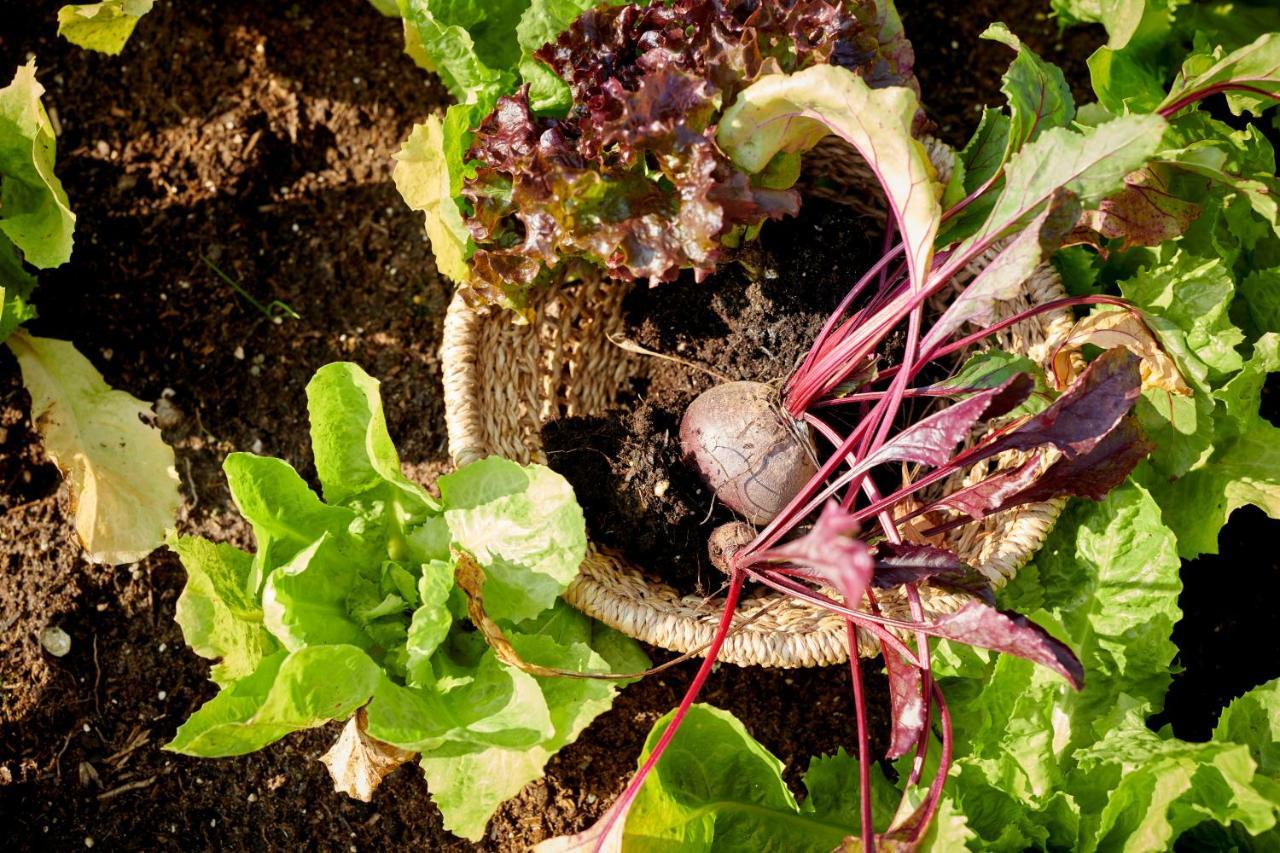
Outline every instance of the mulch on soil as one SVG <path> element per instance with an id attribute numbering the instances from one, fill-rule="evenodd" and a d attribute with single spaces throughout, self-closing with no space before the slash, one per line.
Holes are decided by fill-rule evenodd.
<path id="1" fill-rule="evenodd" d="M 12 3 L 0 20 L 0 74 L 35 55 L 60 132 L 58 170 L 79 217 L 74 261 L 41 277 L 34 334 L 71 338 L 113 384 L 145 400 L 167 399 L 176 412 L 166 437 L 175 445 L 184 494 L 180 531 L 249 546 L 251 534 L 234 511 L 219 468 L 225 453 L 238 448 L 283 457 L 311 476 L 303 388 L 315 369 L 330 360 L 353 359 L 383 381 L 389 421 L 410 475 L 426 483 L 447 466 L 436 348 L 448 292 L 437 276 L 418 216 L 405 208 L 390 180 L 391 157 L 412 125 L 445 102 L 442 89 L 403 56 L 400 29 L 361 0 L 313 4 L 236 0 L 213 4 L 179 0 L 157 4 L 120 57 L 103 57 L 74 48 L 54 36 L 57 2 Z M 204 662 L 185 648 L 172 614 L 185 577 L 173 556 L 161 552 L 134 566 L 86 565 L 74 540 L 65 490 L 35 442 L 15 361 L 3 350 L 0 371 L 0 819 L 9 849 L 178 846 L 184 848 L 381 848 L 411 844 L 430 850 L 472 849 L 446 832 L 412 765 L 395 772 L 368 806 L 334 794 L 318 758 L 336 736 L 337 726 L 297 734 L 252 756 L 216 761 L 192 760 L 160 750 L 179 723 L 215 692 Z M 694 668 L 688 664 L 627 689 L 616 704 L 494 819 L 482 849 L 510 850 L 590 824 L 621 789 L 651 724 L 677 702 Z M 978 0 L 957 12 L 951 4 L 899 3 L 917 47 L 921 80 L 943 137 L 962 143 L 981 103 L 997 103 L 1003 48 L 975 41 L 987 22 L 1002 17 L 1036 49 L 1069 66 L 1076 85 L 1097 33 L 1059 38 L 1038 2 Z M 810 755 L 853 742 L 852 712 L 843 669 L 779 672 L 723 666 L 716 672 L 703 699 L 732 711 L 799 776 Z M 280 299 L 302 317 L 275 324 L 213 271 L 215 266 L 262 305 Z M 52 624 L 72 636 L 71 653 L 55 659 L 40 649 L 38 634 Z"/>

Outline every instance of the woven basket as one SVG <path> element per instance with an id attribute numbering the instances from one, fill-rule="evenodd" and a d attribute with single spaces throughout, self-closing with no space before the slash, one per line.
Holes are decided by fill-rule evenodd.
<path id="1" fill-rule="evenodd" d="M 614 407 L 619 392 L 645 373 L 650 359 L 622 350 L 608 339 L 623 332 L 622 302 L 627 288 L 618 282 L 587 282 L 539 294 L 535 321 L 517 326 L 503 311 L 475 312 L 455 295 L 446 315 L 442 348 L 445 404 L 450 453 L 459 466 L 494 453 L 521 462 L 546 462 L 539 431 L 546 421 L 561 417 L 602 414 Z M 590 545 L 579 574 L 563 596 L 571 605 L 634 638 L 676 652 L 700 652 L 709 644 L 721 614 L 716 601 L 699 596 L 684 596 L 610 549 Z M 720 659 L 742 665 L 805 667 L 846 662 L 848 651 L 844 618 L 774 592 L 753 593 L 741 601 L 733 630 L 722 648 Z M 946 535 L 945 543 L 998 587 L 1004 584 L 1041 544 L 1062 508 L 1061 501 L 1028 505 L 964 526 Z M 822 179 L 805 185 L 807 193 L 837 198 L 864 208 L 881 194 L 860 156 L 830 138 L 807 155 L 806 172 Z M 1069 311 L 1027 319 L 992 337 L 992 345 L 1043 362 L 1072 326 Z M 1024 295 L 1001 305 L 1002 317 L 1033 305 L 1066 295 L 1055 272 L 1045 264 L 1025 284 Z M 969 599 L 922 584 L 921 599 L 927 616 L 953 612 Z M 1010 452 L 956 475 L 946 488 L 973 481 L 992 470 L 1018 464 L 1026 457 Z M 879 596 L 884 615 L 909 618 L 903 591 L 890 589 Z M 955 155 L 941 143 L 928 142 L 930 156 L 941 177 L 948 175 Z M 880 647 L 869 635 L 859 635 L 859 654 L 870 658 Z M 966 272 L 966 280 L 988 261 L 992 253 Z"/>

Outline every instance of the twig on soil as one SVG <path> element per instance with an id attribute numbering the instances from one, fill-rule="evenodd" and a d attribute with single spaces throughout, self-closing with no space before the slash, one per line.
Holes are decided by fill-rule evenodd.
<path id="1" fill-rule="evenodd" d="M 60 781 L 60 761 L 62 756 L 68 747 L 70 742 L 75 735 L 75 729 L 68 733 L 60 749 L 54 758 L 55 774 L 55 779 Z"/>
<path id="2" fill-rule="evenodd" d="M 149 742 L 150 738 L 150 730 L 135 726 L 130 733 L 125 745 L 104 760 L 106 764 L 111 765 L 113 769 L 118 771 L 126 764 L 132 753 Z"/>
<path id="3" fill-rule="evenodd" d="M 7 507 L 3 512 L 3 515 L 7 515 L 32 506 L 44 501 L 49 496 L 44 496 L 28 500 L 24 502 Z"/>
<path id="4" fill-rule="evenodd" d="M 625 351 L 666 360 L 703 372 L 719 382 L 724 383 L 732 381 L 730 378 L 710 368 L 687 359 L 672 355 L 661 353 L 647 348 L 629 339 L 615 333 L 607 335 L 609 342 Z"/>
<path id="5" fill-rule="evenodd" d="M 190 507 L 194 510 L 199 504 L 199 499 L 196 491 L 194 478 L 192 472 L 192 467 L 190 457 L 184 459 L 187 475 L 187 480 L 191 494 L 192 502 Z"/>
<path id="6" fill-rule="evenodd" d="M 152 785 L 156 781 L 156 777 L 152 776 L 147 779 L 127 783 L 110 790 L 97 795 L 98 801 L 105 801 L 123 793 L 148 787 Z"/>
<path id="7" fill-rule="evenodd" d="M 101 717 L 101 713 L 99 691 L 101 676 L 98 655 L 98 644 L 96 632 L 94 633 L 92 642 L 93 660 L 95 672 L 94 692 L 93 694 L 96 716 Z"/>

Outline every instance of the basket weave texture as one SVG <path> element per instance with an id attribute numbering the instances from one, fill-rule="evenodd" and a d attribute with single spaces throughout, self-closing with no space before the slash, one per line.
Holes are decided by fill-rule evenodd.
<path id="1" fill-rule="evenodd" d="M 455 295 L 446 315 L 442 348 L 445 404 L 450 454 L 459 466 L 495 453 L 522 463 L 547 461 L 541 446 L 540 427 L 551 418 L 601 414 L 614 407 L 620 391 L 645 372 L 650 360 L 617 347 L 608 338 L 623 334 L 622 302 L 627 287 L 612 280 L 548 289 L 537 296 L 534 322 L 518 326 L 503 311 L 476 312 Z M 680 593 L 612 550 L 591 544 L 580 572 L 563 597 L 575 608 L 641 641 L 676 652 L 700 652 L 709 644 L 721 614 L 716 601 Z M 804 667 L 840 663 L 849 659 L 844 619 L 818 607 L 770 592 L 752 593 L 741 601 L 733 628 L 722 649 L 719 659 L 741 665 Z M 1006 583 L 1039 547 L 1062 509 L 1062 501 L 1026 505 L 946 533 L 944 543 L 998 587 Z M 803 184 L 807 194 L 834 197 L 863 208 L 880 193 L 859 155 L 830 138 L 808 154 L 805 172 L 822 180 Z M 1044 365 L 1072 325 L 1069 310 L 1030 317 L 991 337 L 988 345 L 1027 356 Z M 999 316 L 1006 317 L 1030 306 L 1066 295 L 1053 267 L 1044 264 L 1025 282 L 1022 295 L 1000 305 Z M 925 584 L 919 588 L 926 616 L 953 612 L 969 599 Z M 1020 464 L 1026 457 L 1011 451 L 956 475 L 944 489 L 975 481 L 993 470 Z M 885 590 L 878 597 L 884 615 L 910 618 L 903 590 Z M 927 141 L 930 157 L 944 181 L 955 156 L 943 144 Z M 859 653 L 867 658 L 880 652 L 872 637 L 859 634 Z M 962 275 L 958 288 L 995 254 L 993 249 Z"/>

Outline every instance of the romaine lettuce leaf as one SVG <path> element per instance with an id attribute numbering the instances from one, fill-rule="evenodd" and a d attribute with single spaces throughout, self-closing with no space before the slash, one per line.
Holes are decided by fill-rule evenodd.
<path id="1" fill-rule="evenodd" d="M 66 474 L 73 496 L 76 532 L 90 561 L 115 565 L 140 560 L 163 543 L 176 518 L 179 502 L 179 485 L 172 448 L 165 444 L 158 427 L 149 422 L 151 407 L 123 391 L 111 388 L 94 366 L 67 341 L 37 337 L 18 330 L 5 341 L 18 360 L 24 384 L 31 395 L 31 419 L 41 437 L 46 455 Z"/>
<path id="2" fill-rule="evenodd" d="M 121 52 L 141 17 L 150 12 L 155 0 L 103 0 L 97 3 L 64 5 L 58 12 L 58 34 L 80 47 L 97 51 L 110 55 L 115 55 Z"/>
<path id="3" fill-rule="evenodd" d="M 265 628 L 259 600 L 247 586 L 252 566 L 252 556 L 229 544 L 212 542 L 194 537 L 180 537 L 170 543 L 187 572 L 187 582 L 177 602 L 175 616 L 187 644 L 202 657 L 220 659 L 212 668 L 211 678 L 221 686 L 247 676 L 256 670 L 262 659 L 276 652 L 280 646 Z"/>
<path id="4" fill-rule="evenodd" d="M 44 89 L 37 80 L 35 62 L 18 68 L 11 84 L 0 90 L 0 232 L 20 250 L 26 262 L 42 270 L 58 266 L 70 259 L 75 218 L 68 205 L 67 196 L 53 170 L 56 157 L 54 129 L 40 99 Z M 0 281 L 0 286 L 9 287 L 10 283 Z"/>
<path id="5" fill-rule="evenodd" d="M 643 671 L 649 663 L 634 642 L 596 624 L 556 599 L 576 574 L 586 548 L 584 519 L 567 481 L 548 469 L 490 457 L 439 479 L 439 500 L 405 477 L 387 429 L 377 382 L 351 363 L 322 367 L 307 387 L 315 461 L 323 499 L 285 462 L 247 454 L 232 454 L 224 464 L 236 503 L 255 529 L 256 554 L 192 538 L 172 542 L 190 576 L 177 611 L 186 638 L 200 654 L 221 659 L 213 673 L 222 690 L 181 727 L 170 749 L 194 755 L 232 755 L 256 750 L 290 732 L 347 717 L 363 706 L 363 737 L 418 754 L 448 827 L 476 839 L 496 807 L 540 774 L 547 760 L 611 705 L 617 681 L 536 677 L 497 656 L 457 602 L 454 555 L 471 553 L 486 572 L 484 603 L 523 662 L 579 672 Z"/>

